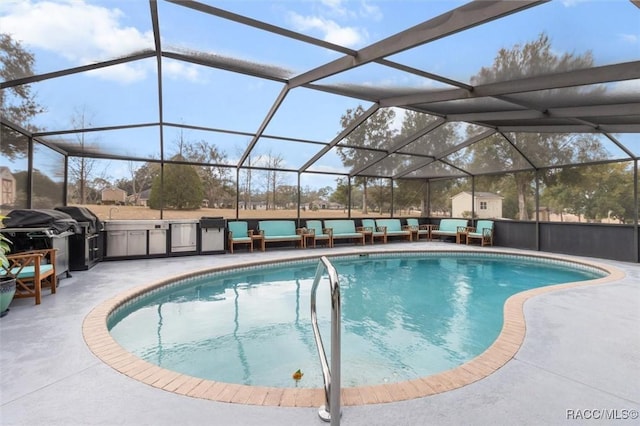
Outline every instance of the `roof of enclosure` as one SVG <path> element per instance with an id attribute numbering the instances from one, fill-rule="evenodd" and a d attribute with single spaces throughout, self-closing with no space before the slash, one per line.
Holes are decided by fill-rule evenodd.
<path id="1" fill-rule="evenodd" d="M 118 35 L 117 57 L 107 50 L 90 52 L 75 62 L 51 61 L 35 75 L 0 83 L 3 89 L 30 84 L 35 93 L 52 96 L 34 136 L 69 155 L 147 161 L 171 158 L 169 145 L 184 136 L 213 143 L 228 155 L 219 161 L 226 166 L 273 168 L 289 171 L 394 178 L 430 178 L 465 176 L 535 169 L 582 163 L 637 159 L 640 155 L 640 2 L 623 0 L 608 2 L 483 1 L 471 2 L 353 2 L 344 4 L 344 12 L 355 12 L 355 8 L 379 7 L 378 26 L 367 31 L 365 19 L 341 28 L 361 29 L 363 45 L 334 42 L 328 35 L 334 20 L 315 25 L 294 9 L 310 2 L 267 2 L 279 12 L 258 17 L 258 2 L 171 1 L 116 2 L 120 16 L 145 17 L 132 34 L 145 42 L 132 43 L 127 32 Z M 588 61 L 561 60 L 552 67 L 538 66 L 518 67 L 522 58 L 510 58 L 496 74 L 491 71 L 498 54 L 547 36 L 557 58 L 587 55 Z M 547 156 L 545 138 L 564 135 L 562 146 L 596 140 L 603 149 L 592 155 Z M 395 130 L 377 138 L 361 130 L 391 111 L 395 116 Z M 62 112 L 90 104 L 95 118 L 70 125 Z M 124 85 L 99 76 L 145 69 L 146 76 Z M 382 8 L 394 6 L 398 19 L 385 23 Z M 92 143 L 76 143 L 79 129 L 95 138 Z M 402 118 L 413 115 L 415 126 L 402 126 Z M 267 163 L 265 153 L 280 155 L 280 161 Z M 353 155 L 351 163 L 340 161 L 345 150 Z M 73 13 L 73 3 L 60 2 L 70 6 L 61 13 Z M 339 120 L 348 110 L 354 114 L 346 121 Z M 67 28 L 77 38 L 77 28 Z"/>

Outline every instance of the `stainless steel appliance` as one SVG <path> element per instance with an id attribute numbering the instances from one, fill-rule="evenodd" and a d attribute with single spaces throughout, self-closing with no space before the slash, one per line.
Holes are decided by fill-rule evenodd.
<path id="1" fill-rule="evenodd" d="M 168 222 L 161 220 L 119 220 L 115 221 L 106 221 L 104 227 L 106 234 L 106 258 L 121 257 L 140 257 L 153 255 L 158 256 L 167 255 L 167 238 Z"/>
<path id="2" fill-rule="evenodd" d="M 166 255 L 167 251 L 167 231 L 166 226 L 164 227 L 156 228 L 148 230 L 148 255 Z"/>
<path id="3" fill-rule="evenodd" d="M 202 254 L 225 253 L 225 239 L 226 221 L 221 217 L 202 217 L 200 220 L 200 253 Z"/>
<path id="4" fill-rule="evenodd" d="M 193 252 L 197 252 L 197 222 L 193 220 L 169 220 L 170 236 L 170 254 L 180 253 L 178 254 Z"/>
<path id="5" fill-rule="evenodd" d="M 68 214 L 77 221 L 80 228 L 80 232 L 69 236 L 69 267 L 70 271 L 86 270 L 90 269 L 103 259 L 103 241 L 102 236 L 103 224 L 96 215 L 87 208 L 74 206 L 61 206 L 54 209 Z"/>

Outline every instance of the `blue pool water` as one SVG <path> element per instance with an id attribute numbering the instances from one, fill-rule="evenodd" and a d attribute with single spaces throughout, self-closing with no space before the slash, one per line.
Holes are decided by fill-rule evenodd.
<path id="1" fill-rule="evenodd" d="M 339 274 L 342 297 L 342 386 L 360 386 L 415 379 L 456 367 L 482 353 L 497 337 L 502 327 L 503 305 L 508 297 L 524 290 L 546 285 L 592 279 L 606 275 L 594 268 L 569 266 L 557 261 L 540 261 L 517 256 L 470 254 L 423 253 L 408 255 L 393 254 L 331 258 Z M 137 299 L 114 312 L 109 319 L 109 328 L 116 341 L 135 355 L 168 369 L 190 375 L 223 382 L 278 387 L 322 387 L 322 376 L 310 320 L 310 292 L 318 261 L 299 261 L 286 264 L 214 273 L 176 283 Z M 330 352 L 330 300 L 327 280 L 318 288 L 318 317 L 328 356 Z M 299 368 L 304 374 L 302 381 L 294 382 L 290 375 Z"/>

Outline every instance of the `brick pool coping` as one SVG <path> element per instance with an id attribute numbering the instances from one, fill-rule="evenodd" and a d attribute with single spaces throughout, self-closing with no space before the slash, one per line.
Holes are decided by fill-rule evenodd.
<path id="1" fill-rule="evenodd" d="M 90 350 L 105 363 L 121 373 L 153 387 L 185 396 L 222 402 L 268 406 L 295 407 L 318 407 L 325 404 L 324 390 L 320 388 L 282 388 L 244 385 L 220 382 L 194 377 L 168 370 L 143 360 L 125 350 L 113 339 L 107 327 L 107 321 L 111 313 L 121 305 L 154 289 L 176 281 L 209 272 L 222 271 L 242 266 L 279 262 L 275 261 L 263 262 L 222 267 L 196 271 L 132 289 L 107 300 L 92 310 L 84 320 L 82 328 L 84 339 Z M 508 298 L 504 306 L 504 320 L 502 330 L 493 344 L 477 357 L 455 368 L 429 376 L 407 381 L 368 386 L 342 388 L 341 393 L 341 405 L 348 406 L 394 402 L 424 397 L 460 388 L 489 376 L 513 358 L 523 343 L 526 331 L 524 312 L 524 303 L 534 296 L 572 288 L 608 283 L 621 279 L 625 274 L 619 269 L 590 261 L 580 260 L 548 254 L 542 255 L 527 254 L 528 257 L 565 261 L 596 268 L 608 272 L 608 276 L 591 280 L 540 287 L 515 294 Z M 509 252 L 492 252 L 483 250 L 482 253 L 504 255 Z M 309 255 L 295 259 L 287 258 L 286 261 L 304 260 Z M 443 253 L 457 253 L 450 250 L 442 250 Z"/>

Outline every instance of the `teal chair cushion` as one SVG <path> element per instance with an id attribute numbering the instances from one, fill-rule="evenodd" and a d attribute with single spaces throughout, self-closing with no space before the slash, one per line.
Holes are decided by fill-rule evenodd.
<path id="1" fill-rule="evenodd" d="M 265 221 L 260 221 L 258 226 L 260 230 L 264 232 L 265 238 L 275 238 L 273 239 L 282 238 L 293 237 L 297 236 L 295 221 L 283 220 L 267 220 Z"/>
<path id="2" fill-rule="evenodd" d="M 35 275 L 35 267 L 32 265 L 28 266 L 24 266 L 21 270 L 20 267 L 15 267 L 11 269 L 11 274 L 15 276 L 20 279 L 27 278 L 33 278 Z M 50 264 L 40 264 L 40 273 L 43 274 L 52 270 L 53 266 Z M 3 276 L 7 274 L 5 270 L 0 271 L 0 275 Z"/>
<path id="3" fill-rule="evenodd" d="M 232 234 L 232 239 L 237 240 L 245 239 L 250 240 L 250 237 L 248 235 L 248 223 L 244 221 L 236 221 L 234 222 L 228 222 L 228 229 Z"/>
<path id="4" fill-rule="evenodd" d="M 477 225 L 476 223 L 476 228 L 475 232 L 479 234 L 481 234 L 485 233 L 485 228 L 489 234 L 490 232 L 491 234 L 493 227 L 493 221 L 487 220 L 478 220 Z"/>
<path id="5" fill-rule="evenodd" d="M 387 234 L 394 233 L 404 233 L 409 232 L 403 230 L 399 219 L 376 219 L 376 224 L 380 227 L 384 226 L 387 230 Z"/>
<path id="6" fill-rule="evenodd" d="M 334 237 L 337 235 L 351 235 L 356 236 L 360 235 L 356 230 L 355 224 L 354 220 L 348 219 L 333 219 L 331 220 L 325 220 L 325 227 L 333 230 Z"/>
<path id="7" fill-rule="evenodd" d="M 370 228 L 371 231 L 376 231 L 375 221 L 372 219 L 363 219 L 362 222 L 362 226 L 366 228 Z"/>
<path id="8" fill-rule="evenodd" d="M 407 218 L 406 221 L 408 226 L 417 228 L 419 227 L 419 223 L 418 219 L 412 218 Z"/>
<path id="9" fill-rule="evenodd" d="M 322 222 L 319 220 L 308 220 L 307 219 L 306 224 L 307 229 L 312 230 L 313 230 L 316 238 L 328 238 L 329 236 L 330 235 L 324 233 L 323 230 Z"/>
<path id="10" fill-rule="evenodd" d="M 379 231 L 377 227 L 376 226 L 375 220 L 371 219 L 363 219 L 362 222 L 362 226 L 368 228 L 370 228 L 375 236 L 382 235 L 384 235 L 385 231 Z"/>

